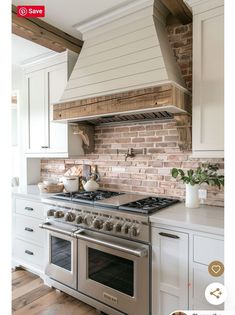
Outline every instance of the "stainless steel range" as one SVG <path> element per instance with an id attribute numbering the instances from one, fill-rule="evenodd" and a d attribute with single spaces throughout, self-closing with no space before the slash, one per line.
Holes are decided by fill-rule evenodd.
<path id="1" fill-rule="evenodd" d="M 41 224 L 40 227 L 48 230 L 48 254 L 46 272 L 48 283 L 84 301 L 102 311 L 111 315 L 123 314 L 136 315 L 151 315 L 150 286 L 150 260 L 151 254 L 149 214 L 177 202 L 177 200 L 114 192 L 102 190 L 94 192 L 80 192 L 71 194 L 61 193 L 43 200 L 47 213 L 47 222 Z"/>

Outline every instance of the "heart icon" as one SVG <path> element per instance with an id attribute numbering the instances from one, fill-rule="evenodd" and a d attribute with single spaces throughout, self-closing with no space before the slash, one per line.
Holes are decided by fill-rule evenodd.
<path id="1" fill-rule="evenodd" d="M 211 268 L 212 271 L 216 274 L 218 274 L 221 270 L 221 266 L 219 265 L 213 265 Z"/>

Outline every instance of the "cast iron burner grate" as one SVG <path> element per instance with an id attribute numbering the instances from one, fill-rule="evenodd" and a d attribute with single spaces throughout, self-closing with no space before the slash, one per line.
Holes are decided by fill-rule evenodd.
<path id="1" fill-rule="evenodd" d="M 136 212 L 140 212 L 145 214 L 149 214 L 169 206 L 175 203 L 179 202 L 179 200 L 175 199 L 166 198 L 156 197 L 149 197 L 140 200 L 123 205 L 119 207 L 119 210 L 122 210 Z"/>
<path id="2" fill-rule="evenodd" d="M 123 194 L 124 193 L 110 191 L 100 190 L 96 190 L 98 191 L 90 192 L 83 191 L 71 193 L 59 193 L 53 196 L 54 199 L 59 199 L 66 200 L 74 202 L 78 202 L 87 203 L 93 204 L 94 201 L 102 200 Z"/>

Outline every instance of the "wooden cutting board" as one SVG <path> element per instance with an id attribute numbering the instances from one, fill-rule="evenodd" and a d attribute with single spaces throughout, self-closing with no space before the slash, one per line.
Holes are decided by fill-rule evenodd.
<path id="1" fill-rule="evenodd" d="M 89 175 L 91 171 L 91 166 L 89 165 L 75 165 L 73 166 L 67 170 L 64 174 L 64 176 L 76 176 L 83 177 L 81 176 L 85 177 L 89 176 Z"/>

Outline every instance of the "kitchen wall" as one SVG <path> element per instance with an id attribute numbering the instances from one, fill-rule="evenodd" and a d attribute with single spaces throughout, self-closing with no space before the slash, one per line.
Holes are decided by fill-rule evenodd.
<path id="1" fill-rule="evenodd" d="M 180 198 L 184 198 L 185 192 L 184 184 L 177 182 L 171 177 L 170 173 L 171 167 L 177 167 L 186 169 L 191 168 L 195 168 L 202 162 L 207 162 L 218 163 L 223 170 L 224 164 L 223 159 L 196 159 L 191 157 L 191 152 L 181 152 L 178 146 L 178 132 L 174 121 L 166 121 L 160 123 L 158 122 L 131 124 L 119 126 L 97 126 L 95 130 L 95 139 L 96 145 L 94 154 L 85 156 L 75 160 L 71 159 L 63 160 L 41 160 L 41 175 L 42 179 L 50 177 L 59 177 L 63 175 L 67 169 L 73 166 L 82 164 L 97 165 L 101 178 L 101 186 L 108 189 L 121 190 Z M 169 40 L 183 77 L 189 90 L 192 90 L 192 24 L 186 25 L 173 25 L 167 27 Z M 223 190 L 205 185 L 208 190 L 208 197 L 205 203 L 213 205 L 223 205 L 224 198 L 224 194 Z M 133 148 L 136 154 L 135 158 L 125 160 L 124 155 L 128 148 Z"/>
<path id="2" fill-rule="evenodd" d="M 192 23 L 190 23 L 186 25 L 169 25 L 167 26 L 168 38 L 175 57 L 179 66 L 187 87 L 189 91 L 192 91 Z"/>
<path id="3" fill-rule="evenodd" d="M 153 122 L 142 124 L 141 123 L 118 126 L 97 126 L 95 130 L 95 152 L 91 155 L 87 155 L 76 160 L 71 159 L 65 160 L 41 160 L 41 173 L 42 179 L 50 177 L 59 177 L 63 175 L 67 169 L 75 165 L 86 164 L 97 165 L 98 171 L 101 177 L 101 186 L 110 189 L 144 193 L 184 198 L 185 190 L 184 184 L 177 182 L 171 177 L 170 173 L 171 167 L 185 168 L 183 169 L 196 168 L 200 162 L 207 162 L 207 159 L 196 159 L 191 157 L 191 152 L 181 152 L 178 146 L 178 133 L 175 121 L 167 121 L 159 123 Z M 213 187 L 206 187 L 208 190 L 208 197 L 205 203 L 213 205 L 223 205 L 224 196 L 223 191 Z M 128 148 L 133 148 L 136 154 L 135 159 L 128 158 L 126 162 L 124 155 Z M 222 159 L 211 159 L 210 162 L 219 163 L 222 169 L 224 164 Z"/>
<path id="4" fill-rule="evenodd" d="M 24 79 L 24 75 L 23 71 L 20 66 L 13 64 L 12 67 L 12 93 L 15 94 L 17 93 L 17 131 L 16 129 L 17 135 L 17 147 L 12 147 L 12 164 L 11 177 L 19 177 L 20 184 L 26 184 L 26 180 L 25 176 L 26 172 L 26 160 L 23 147 L 24 148 L 27 137 L 25 136 L 26 132 L 26 125 L 25 121 L 27 116 L 24 106 L 22 106 L 25 102 L 24 84 L 25 80 Z M 16 128 L 16 126 L 13 127 Z"/>

